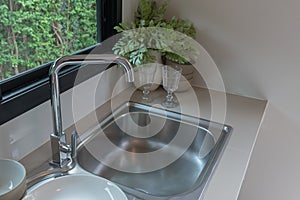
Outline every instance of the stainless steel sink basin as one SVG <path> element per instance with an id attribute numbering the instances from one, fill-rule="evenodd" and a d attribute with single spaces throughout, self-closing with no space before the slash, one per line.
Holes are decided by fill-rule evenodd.
<path id="1" fill-rule="evenodd" d="M 78 148 L 77 161 L 82 168 L 92 173 L 103 177 L 116 183 L 125 191 L 143 199 L 168 199 L 172 197 L 184 195 L 196 190 L 202 192 L 227 142 L 231 129 L 229 126 L 216 123 L 156 108 L 141 104 L 129 102 L 117 109 L 98 126 L 94 128 L 84 135 L 88 135 L 81 143 Z"/>

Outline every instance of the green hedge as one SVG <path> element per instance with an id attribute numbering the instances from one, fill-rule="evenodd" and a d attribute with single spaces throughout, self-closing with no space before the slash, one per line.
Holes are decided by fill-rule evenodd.
<path id="1" fill-rule="evenodd" d="M 4 79 L 29 69 L 54 60 L 62 55 L 66 55 L 78 50 L 96 43 L 96 0 L 2 0 L 0 3 L 0 79 Z"/>

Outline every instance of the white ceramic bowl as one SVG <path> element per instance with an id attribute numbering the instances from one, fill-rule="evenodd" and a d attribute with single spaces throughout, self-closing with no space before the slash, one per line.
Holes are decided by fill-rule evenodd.
<path id="1" fill-rule="evenodd" d="M 91 175 L 77 174 L 73 174 L 75 175 L 70 175 L 59 177 L 44 183 L 41 183 L 41 185 L 33 186 L 33 188 L 29 188 L 26 195 L 22 200 L 127 200 L 125 193 L 115 184 L 103 178 L 97 176 Z"/>
<path id="2" fill-rule="evenodd" d="M 0 159 L 0 200 L 16 200 L 20 199 L 23 195 L 26 189 L 26 171 L 24 166 L 20 163 L 16 161 L 7 159 Z"/>

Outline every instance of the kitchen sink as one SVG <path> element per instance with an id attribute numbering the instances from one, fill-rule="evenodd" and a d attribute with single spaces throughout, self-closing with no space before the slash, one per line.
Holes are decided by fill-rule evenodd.
<path id="1" fill-rule="evenodd" d="M 173 197 L 183 196 L 192 192 L 197 191 L 201 195 L 217 164 L 227 143 L 232 129 L 230 126 L 213 122 L 206 120 L 193 117 L 175 112 L 138 103 L 128 102 L 118 108 L 102 121 L 98 126 L 91 129 L 81 137 L 82 140 L 78 146 L 77 155 L 77 163 L 85 170 L 96 175 L 103 177 L 117 184 L 126 192 L 134 195 L 142 199 L 169 199 Z"/>

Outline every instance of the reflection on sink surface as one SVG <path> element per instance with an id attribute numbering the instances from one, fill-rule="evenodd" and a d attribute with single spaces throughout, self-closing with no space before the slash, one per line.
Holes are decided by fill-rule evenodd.
<path id="1" fill-rule="evenodd" d="M 172 112 L 135 103 L 127 103 L 116 110 L 99 125 L 88 133 L 89 137 L 83 140 L 79 147 L 77 157 L 78 164 L 86 170 L 92 173 L 106 178 L 120 185 L 122 189 L 144 199 L 163 199 L 193 191 L 198 188 L 202 187 L 203 189 L 227 141 L 231 127 Z"/>
<path id="2" fill-rule="evenodd" d="M 119 187 L 103 178 L 89 175 L 78 174 L 76 175 L 70 175 L 58 177 L 36 186 L 31 189 L 23 199 L 24 200 L 69 200 L 81 200 L 85 199 L 92 200 L 127 200 L 126 196 Z"/>

